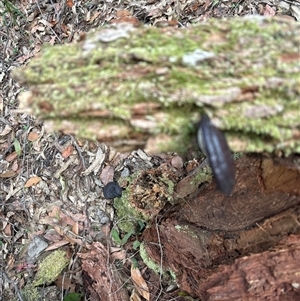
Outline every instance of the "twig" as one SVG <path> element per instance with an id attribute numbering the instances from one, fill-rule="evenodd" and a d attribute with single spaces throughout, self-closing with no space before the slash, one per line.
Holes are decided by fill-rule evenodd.
<path id="1" fill-rule="evenodd" d="M 14 286 L 15 292 L 19 300 L 20 301 L 26 301 L 23 297 L 16 283 L 12 280 L 10 280 L 6 273 L 2 271 L 3 272 L 1 272 L 4 277 L 6 281 Z"/>

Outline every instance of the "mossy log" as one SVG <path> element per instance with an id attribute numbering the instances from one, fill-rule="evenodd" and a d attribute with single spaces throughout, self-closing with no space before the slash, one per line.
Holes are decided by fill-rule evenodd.
<path id="1" fill-rule="evenodd" d="M 206 112 L 220 129 L 226 133 L 232 151 L 257 152 L 276 152 L 281 154 L 300 153 L 299 78 L 299 23 L 254 17 L 241 19 L 221 20 L 213 20 L 187 28 L 173 28 L 133 27 L 126 23 L 113 28 L 103 28 L 87 34 L 80 42 L 62 46 L 44 46 L 41 53 L 26 66 L 14 71 L 14 77 L 30 89 L 20 95 L 21 109 L 27 109 L 33 114 L 45 120 L 47 128 L 75 134 L 79 138 L 96 139 L 109 144 L 120 150 L 126 150 L 136 148 L 145 148 L 154 152 L 163 150 L 180 151 L 186 150 L 195 132 L 195 123 L 199 121 L 202 112 Z"/>

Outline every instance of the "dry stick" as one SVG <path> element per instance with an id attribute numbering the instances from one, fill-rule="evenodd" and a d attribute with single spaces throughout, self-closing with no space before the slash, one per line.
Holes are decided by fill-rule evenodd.
<path id="1" fill-rule="evenodd" d="M 156 299 L 156 301 L 158 301 L 160 296 L 161 296 L 163 290 L 161 282 L 162 282 L 162 271 L 163 255 L 163 249 L 161 243 L 159 231 L 158 226 L 157 216 L 156 218 L 156 229 L 157 233 L 158 243 L 160 250 L 160 273 L 159 280 L 160 290 L 158 295 Z"/>
<path id="2" fill-rule="evenodd" d="M 114 276 L 113 272 L 111 268 L 110 261 L 110 253 L 111 245 L 109 237 L 106 231 L 107 247 L 107 271 L 108 277 L 110 281 L 109 296 L 110 301 L 111 299 L 111 295 L 115 293 L 116 292 L 112 292 L 112 289 L 113 279 L 112 279 Z"/>
<path id="3" fill-rule="evenodd" d="M 4 274 L 4 277 L 8 283 L 9 283 L 13 284 L 14 288 L 19 300 L 21 301 L 25 301 L 25 300 L 22 296 L 18 287 L 17 288 L 17 284 L 12 280 L 10 280 L 6 273 L 2 271 L 3 272 L 1 272 L 3 276 Z"/>
<path id="4" fill-rule="evenodd" d="M 82 153 L 80 149 L 76 139 L 71 135 L 70 136 L 71 140 L 76 149 L 77 152 L 81 160 L 84 171 L 86 169 L 85 162 L 84 157 L 83 159 Z"/>

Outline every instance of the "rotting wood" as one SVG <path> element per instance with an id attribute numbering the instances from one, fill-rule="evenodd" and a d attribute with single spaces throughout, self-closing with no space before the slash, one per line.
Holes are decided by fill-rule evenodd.
<path id="1" fill-rule="evenodd" d="M 123 287 L 123 284 L 118 273 L 113 269 L 114 265 L 109 260 L 108 248 L 103 245 L 99 242 L 95 242 L 91 247 L 91 250 L 85 253 L 80 253 L 78 254 L 82 261 L 82 268 L 84 273 L 83 277 L 86 288 L 90 293 L 93 301 L 100 301 L 104 300 L 111 301 L 129 301 L 128 291 Z"/>
<path id="2" fill-rule="evenodd" d="M 148 257 L 157 264 L 163 263 L 162 271 L 172 271 L 176 276 L 176 280 L 180 287 L 193 296 L 201 297 L 205 300 L 219 300 L 218 296 L 223 296 L 220 300 L 261 300 L 265 297 L 271 300 L 276 300 L 287 293 L 297 296 L 300 290 L 292 286 L 292 282 L 299 283 L 300 279 L 294 263 L 299 261 L 300 254 L 297 246 L 294 254 L 294 245 L 282 243 L 290 236 L 299 239 L 300 229 L 300 204 L 299 181 L 288 181 L 288 185 L 282 191 L 282 181 L 294 174 L 295 170 L 279 165 L 281 177 L 274 171 L 274 166 L 271 159 L 263 159 L 259 156 L 244 156 L 236 160 L 237 170 L 237 184 L 231 196 L 226 197 L 217 191 L 213 183 L 194 191 L 191 195 L 187 196 L 176 206 L 162 211 L 153 221 L 152 226 L 146 229 L 143 234 L 143 244 Z M 261 279 L 263 275 L 259 273 L 255 274 L 254 268 L 265 270 L 264 262 L 273 264 L 271 268 L 279 269 L 273 282 L 268 282 L 273 273 L 266 275 L 266 282 Z M 290 267 L 276 266 L 275 258 L 283 262 L 290 263 Z M 270 177 L 273 184 L 271 189 L 266 190 L 264 181 L 270 182 Z M 286 291 L 279 292 L 279 287 L 284 287 Z M 232 292 L 230 287 L 237 284 Z M 261 261 L 260 253 L 265 261 Z M 283 278 L 279 275 L 288 275 Z M 244 261 L 248 266 L 244 267 Z"/>

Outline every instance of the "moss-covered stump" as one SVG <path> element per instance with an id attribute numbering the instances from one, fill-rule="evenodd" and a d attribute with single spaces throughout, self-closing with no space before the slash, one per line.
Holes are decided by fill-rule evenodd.
<path id="1" fill-rule="evenodd" d="M 206 112 L 227 135 L 232 150 L 252 152 L 275 151 L 281 154 L 300 153 L 299 82 L 299 23 L 251 17 L 243 19 L 213 20 L 187 28 L 153 28 L 145 27 L 135 28 L 129 25 L 123 24 L 114 28 L 103 28 L 88 34 L 80 42 L 69 45 L 44 47 L 40 54 L 26 66 L 14 71 L 15 78 L 28 87 L 30 91 L 20 94 L 21 109 L 26 109 L 45 120 L 48 128 L 74 134 L 78 137 L 98 140 L 109 143 L 120 150 L 145 146 L 153 151 L 162 150 L 186 150 L 195 131 L 194 124 L 199 118 L 202 112 Z"/>

